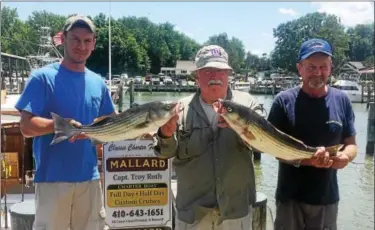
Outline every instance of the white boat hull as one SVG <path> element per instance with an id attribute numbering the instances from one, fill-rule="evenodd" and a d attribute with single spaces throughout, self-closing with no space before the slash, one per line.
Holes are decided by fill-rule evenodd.
<path id="1" fill-rule="evenodd" d="M 345 91 L 343 92 L 347 93 L 348 96 L 352 103 L 361 103 L 362 101 L 362 97 L 361 92 L 357 91 Z M 364 99 L 366 99 L 365 97 Z"/>

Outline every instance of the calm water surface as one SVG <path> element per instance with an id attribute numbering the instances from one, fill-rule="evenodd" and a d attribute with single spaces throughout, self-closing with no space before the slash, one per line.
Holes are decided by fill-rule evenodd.
<path id="1" fill-rule="evenodd" d="M 359 164 L 351 164 L 344 169 L 339 171 L 338 175 L 341 200 L 339 205 L 338 230 L 351 230 L 355 229 L 362 230 L 374 230 L 374 159 L 365 155 L 368 112 L 367 113 L 365 104 L 353 104 L 356 118 L 355 126 L 357 130 L 357 139 L 360 155 L 354 160 Z M 272 211 L 273 217 L 275 214 L 275 202 L 274 195 L 277 181 L 278 163 L 274 158 L 268 155 L 262 155 L 261 161 L 255 165 L 256 169 L 257 188 L 258 192 L 264 193 L 268 198 L 268 205 Z M 135 93 L 135 102 L 140 104 L 151 101 L 158 100 L 175 100 L 190 95 L 190 93 L 168 93 L 155 92 L 151 93 Z M 263 103 L 266 110 L 269 111 L 273 97 L 271 96 L 255 96 L 259 103 Z M 129 108 L 129 96 L 125 94 L 124 109 Z M 270 213 L 268 212 L 269 221 L 266 229 L 273 229 L 271 223 Z"/>

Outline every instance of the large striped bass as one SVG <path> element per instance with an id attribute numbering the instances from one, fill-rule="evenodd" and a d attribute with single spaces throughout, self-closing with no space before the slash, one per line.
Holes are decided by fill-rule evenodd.
<path id="1" fill-rule="evenodd" d="M 223 118 L 227 123 L 241 138 L 247 145 L 261 152 L 266 153 L 285 160 L 299 160 L 312 158 L 318 149 L 307 145 L 301 141 L 291 136 L 284 133 L 276 128 L 262 116 L 255 111 L 247 107 L 228 100 L 221 100 L 214 103 L 214 108 Z M 342 146 L 341 144 L 339 145 L 332 146 L 324 148 L 333 156 L 336 155 L 338 151 Z"/>
<path id="2" fill-rule="evenodd" d="M 173 116 L 181 110 L 182 108 L 178 102 L 161 102 L 157 101 L 147 103 L 133 107 L 117 115 L 105 118 L 90 125 L 84 125 L 78 128 L 73 126 L 66 120 L 55 113 L 51 113 L 54 123 L 55 135 L 50 145 L 52 145 L 68 139 L 81 133 L 83 133 L 90 138 L 93 144 L 97 144 L 130 139 L 136 139 L 151 132 L 155 132 L 158 128 L 164 124 Z"/>

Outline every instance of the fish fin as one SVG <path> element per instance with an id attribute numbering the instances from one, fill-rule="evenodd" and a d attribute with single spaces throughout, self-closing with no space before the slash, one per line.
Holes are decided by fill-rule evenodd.
<path id="1" fill-rule="evenodd" d="M 58 115 L 54 113 L 51 113 L 52 119 L 53 117 L 54 125 L 55 135 L 50 145 L 53 145 L 61 142 L 65 140 L 69 139 L 74 136 L 80 133 L 80 131 L 72 125 L 66 120 Z"/>
<path id="2" fill-rule="evenodd" d="M 139 124 L 137 124 L 134 128 L 138 129 L 142 128 L 146 128 L 149 123 L 150 122 L 147 121 L 143 122 Z"/>
<path id="3" fill-rule="evenodd" d="M 296 142 L 306 147 L 307 149 L 307 145 L 300 140 L 299 140 L 296 138 L 292 136 L 287 134 L 273 126 L 270 122 L 269 124 L 271 124 L 276 131 L 280 133 L 278 134 L 280 134 L 286 137 L 291 139 Z"/>
<path id="4" fill-rule="evenodd" d="M 340 144 L 331 146 L 325 148 L 327 152 L 328 151 L 330 154 L 330 156 L 336 156 L 338 151 L 344 146 L 343 144 Z"/>
<path id="5" fill-rule="evenodd" d="M 114 119 L 111 117 L 107 117 L 103 116 L 105 117 L 100 117 L 95 119 L 93 123 L 90 125 L 94 127 L 95 126 L 99 126 L 106 123 L 111 121 L 112 120 Z"/>
<path id="6" fill-rule="evenodd" d="M 95 139 L 94 138 L 90 138 L 90 139 L 92 143 L 92 144 L 96 146 L 97 145 L 106 143 L 107 142 L 103 142 Z"/>

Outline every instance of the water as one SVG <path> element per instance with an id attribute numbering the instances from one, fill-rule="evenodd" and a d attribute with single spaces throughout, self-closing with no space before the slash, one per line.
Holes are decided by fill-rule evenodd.
<path id="1" fill-rule="evenodd" d="M 343 230 L 350 230 L 354 229 L 367 230 L 374 230 L 374 159 L 365 155 L 368 112 L 367 113 L 365 104 L 353 104 L 356 119 L 355 126 L 357 130 L 357 142 L 359 149 L 359 153 L 357 157 L 354 161 L 361 164 L 351 164 L 344 169 L 340 170 L 338 174 L 340 194 L 341 200 L 339 206 L 338 229 Z M 255 164 L 256 170 L 257 190 L 265 194 L 268 198 L 268 205 L 271 209 L 274 217 L 275 213 L 275 201 L 274 197 L 277 179 L 278 162 L 272 157 L 268 155 L 262 155 L 261 162 Z M 190 93 L 163 93 L 159 92 L 147 93 L 136 92 L 134 96 L 136 103 L 140 104 L 154 100 L 175 100 L 190 95 Z M 263 96 L 254 95 L 259 103 L 263 103 L 266 110 L 269 111 L 273 97 L 271 96 Z M 129 107 L 129 95 L 126 93 L 123 110 Z M 268 229 L 272 229 L 271 219 L 267 225 Z"/>

